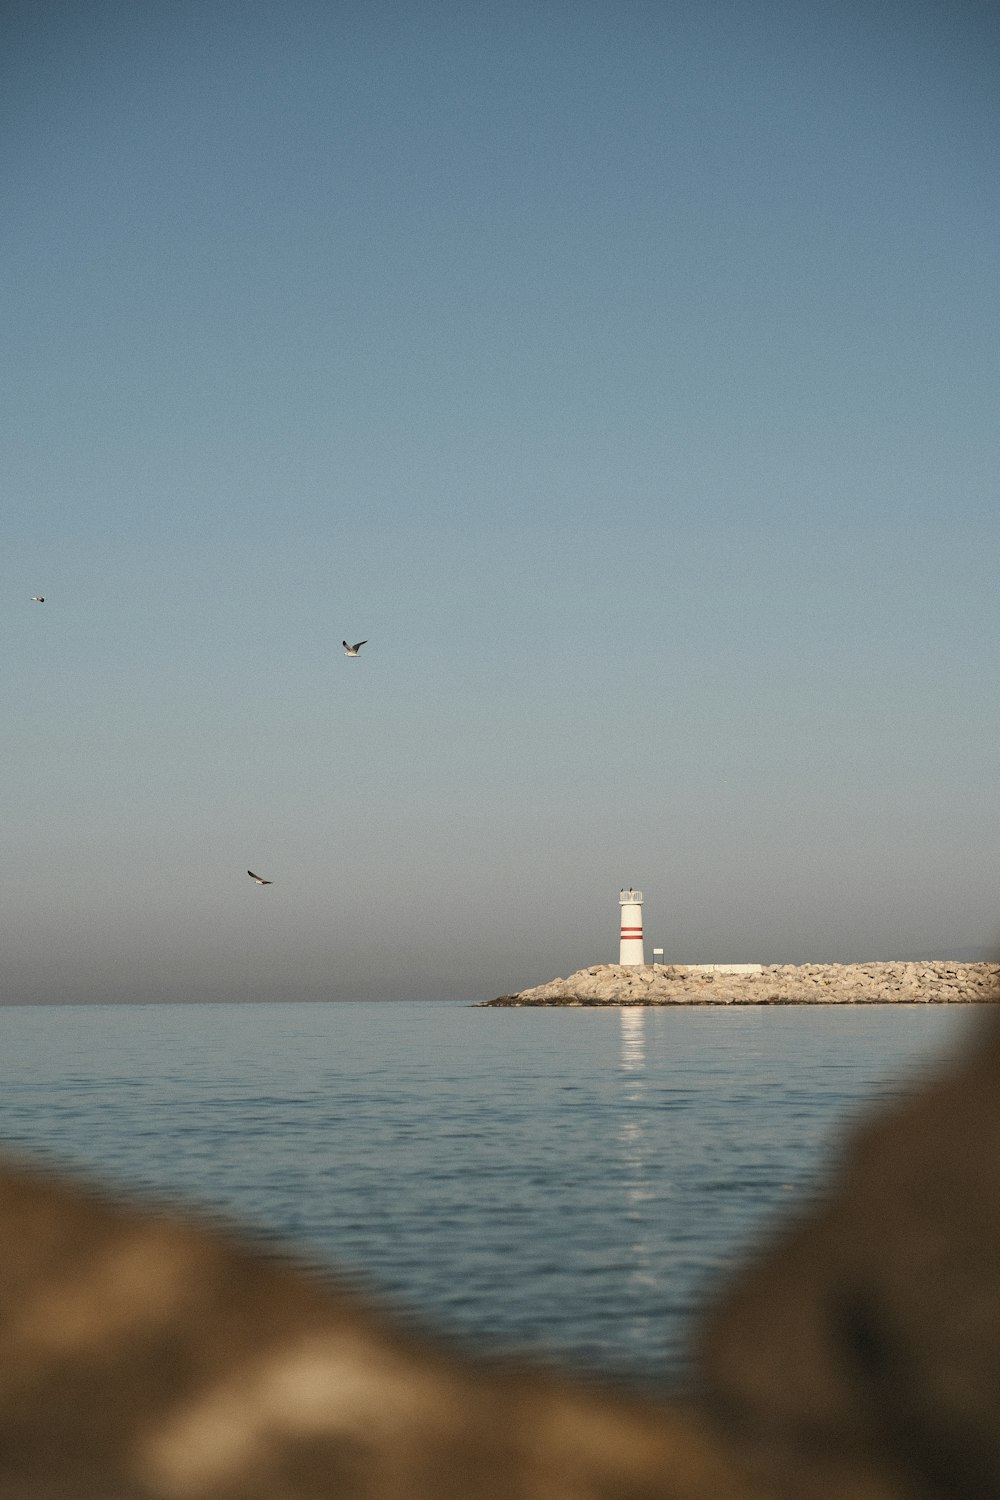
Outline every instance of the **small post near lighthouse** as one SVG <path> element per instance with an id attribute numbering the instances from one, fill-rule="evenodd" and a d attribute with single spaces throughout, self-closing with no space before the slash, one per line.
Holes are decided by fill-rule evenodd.
<path id="1" fill-rule="evenodd" d="M 621 923 L 620 934 L 620 965 L 644 966 L 644 955 L 642 917 L 643 892 L 629 888 L 620 890 Z"/>

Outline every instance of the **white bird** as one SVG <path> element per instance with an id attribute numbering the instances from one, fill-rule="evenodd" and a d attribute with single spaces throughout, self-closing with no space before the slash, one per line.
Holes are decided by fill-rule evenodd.
<path id="1" fill-rule="evenodd" d="M 32 602 L 37 602 L 41 603 L 45 602 L 45 596 L 32 596 Z"/>
<path id="2" fill-rule="evenodd" d="M 349 657 L 355 657 L 359 654 L 360 648 L 368 641 L 361 641 L 353 645 L 349 645 L 346 640 L 342 640 L 342 644 L 345 650 L 345 655 Z"/>
<path id="3" fill-rule="evenodd" d="M 273 883 L 271 880 L 265 879 L 257 875 L 251 870 L 247 869 L 248 874 L 254 882 L 261 886 L 269 885 Z"/>

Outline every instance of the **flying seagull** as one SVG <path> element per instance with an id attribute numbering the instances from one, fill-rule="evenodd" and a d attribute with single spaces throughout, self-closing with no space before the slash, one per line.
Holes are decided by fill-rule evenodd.
<path id="1" fill-rule="evenodd" d="M 248 869 L 247 872 L 251 879 L 261 886 L 269 885 L 273 883 L 271 880 L 265 879 L 256 874 L 251 870 Z"/>
<path id="2" fill-rule="evenodd" d="M 356 657 L 359 653 L 360 649 L 367 641 L 361 641 L 353 645 L 349 645 L 346 640 L 342 640 L 342 644 L 345 650 L 345 655 L 349 657 Z"/>
<path id="3" fill-rule="evenodd" d="M 41 603 L 45 602 L 45 596 L 32 596 L 32 602 L 37 602 Z"/>

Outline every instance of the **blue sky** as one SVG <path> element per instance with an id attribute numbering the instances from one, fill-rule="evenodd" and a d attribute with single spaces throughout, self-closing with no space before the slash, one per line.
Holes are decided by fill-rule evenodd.
<path id="1" fill-rule="evenodd" d="M 4 689 L 0 1000 L 485 997 L 615 956 L 618 886 L 643 886 L 648 936 L 677 961 L 897 958 L 994 945 L 1000 932 L 1000 711 L 997 707 L 999 22 L 989 7 L 901 4 L 292 4 L 14 5 L 0 75 L 5 306 L 2 621 Z M 341 637 L 371 642 L 348 662 Z"/>

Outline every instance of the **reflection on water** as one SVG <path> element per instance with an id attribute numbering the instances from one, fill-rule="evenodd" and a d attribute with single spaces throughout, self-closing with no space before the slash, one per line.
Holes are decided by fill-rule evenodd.
<path id="1" fill-rule="evenodd" d="M 618 1136 L 623 1166 L 624 1221 L 627 1227 L 623 1239 L 627 1255 L 623 1277 L 628 1314 L 623 1332 L 628 1343 L 636 1349 L 647 1348 L 650 1338 L 649 1296 L 658 1283 L 647 1205 L 654 1196 L 650 1173 L 652 1146 L 649 1123 L 644 1115 L 647 1084 L 645 1065 L 646 1025 L 646 1007 L 621 1007 L 620 1012 L 620 1069 L 622 1076 L 621 1105 Z"/>
<path id="2" fill-rule="evenodd" d="M 621 1030 L 621 1068 L 627 1072 L 642 1070 L 645 1056 L 645 1026 L 646 1008 L 637 1006 L 620 1008 Z"/>
<path id="3" fill-rule="evenodd" d="M 668 1008 L 485 1010 L 424 1002 L 407 1004 L 0 1008 L 0 1137 L 8 1146 L 82 1165 L 110 1181 L 207 1205 L 351 1272 L 430 1323 L 483 1349 L 542 1351 L 590 1368 L 653 1378 L 682 1371 L 687 1327 L 696 1308 L 772 1216 L 817 1186 L 833 1141 L 872 1096 L 884 1103 L 895 1076 L 936 1053 L 964 1024 L 963 1007 Z"/>

